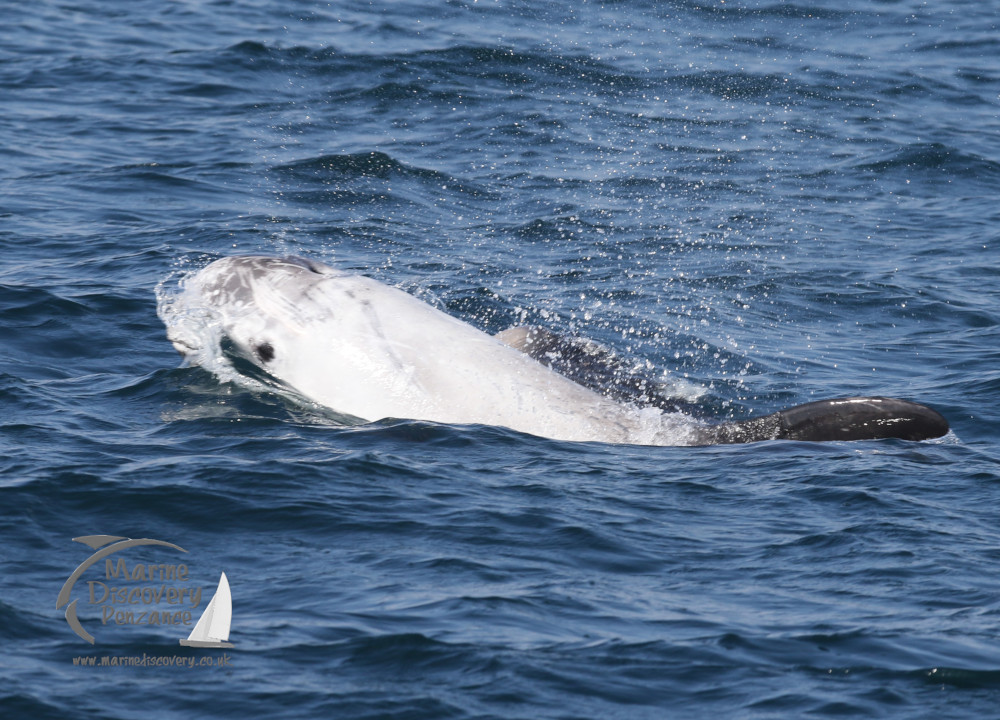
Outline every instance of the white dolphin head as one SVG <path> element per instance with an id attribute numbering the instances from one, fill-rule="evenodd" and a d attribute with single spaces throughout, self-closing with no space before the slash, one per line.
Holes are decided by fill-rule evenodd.
<path id="1" fill-rule="evenodd" d="M 186 281 L 184 290 L 174 303 L 172 322 L 168 322 L 168 338 L 181 355 L 194 362 L 201 362 L 206 351 L 215 352 L 224 344 L 237 354 L 266 369 L 278 358 L 276 336 L 306 332 L 308 325 L 320 312 L 308 298 L 316 283 L 325 278 L 338 276 L 339 272 L 324 264 L 296 257 L 237 256 L 217 260 Z"/>

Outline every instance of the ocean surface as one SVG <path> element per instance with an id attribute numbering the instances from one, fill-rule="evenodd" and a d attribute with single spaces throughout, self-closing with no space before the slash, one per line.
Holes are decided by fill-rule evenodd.
<path id="1" fill-rule="evenodd" d="M 4 4 L 0 36 L 0 504 L 0 715 L 4 718 L 595 718 L 995 718 L 1000 698 L 1000 5 L 996 2 L 686 0 L 617 2 L 498 0 L 363 2 L 47 0 Z M 692 448 L 557 442 L 487 425 L 449 426 L 396 418 L 348 428 L 313 405 L 181 364 L 158 314 L 158 300 L 211 260 L 231 254 L 302 255 L 381 280 L 490 333 L 525 322 L 592 339 L 659 374 L 665 387 L 715 420 L 747 418 L 812 400 L 859 394 L 915 399 L 945 414 L 953 431 L 940 441 L 784 442 Z M 231 649 L 180 647 L 225 572 L 232 590 Z M 164 541 L 101 557 L 75 538 L 97 535 Z M 65 587 L 92 645 L 66 621 Z"/>

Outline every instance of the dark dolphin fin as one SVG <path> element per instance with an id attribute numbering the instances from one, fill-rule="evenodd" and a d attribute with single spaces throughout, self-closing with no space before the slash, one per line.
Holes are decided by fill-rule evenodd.
<path id="1" fill-rule="evenodd" d="M 944 436 L 949 430 L 949 425 L 943 416 L 927 406 L 904 400 L 882 397 L 850 397 L 807 403 L 758 418 L 721 424 L 703 429 L 704 444 L 731 444 L 777 439 L 808 441 L 846 441 L 891 438 L 910 440 L 924 440 Z"/>
<path id="2" fill-rule="evenodd" d="M 582 386 L 620 402 L 630 403 L 642 407 L 656 407 L 667 412 L 699 413 L 700 407 L 680 399 L 666 396 L 662 385 L 640 367 L 628 362 L 606 347 L 584 338 L 560 335 L 537 326 L 516 326 L 494 336 L 505 344 L 526 354 L 533 359 Z"/>

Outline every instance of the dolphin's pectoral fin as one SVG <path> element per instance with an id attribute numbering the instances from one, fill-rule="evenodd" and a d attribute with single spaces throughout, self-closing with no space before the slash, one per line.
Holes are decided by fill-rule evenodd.
<path id="1" fill-rule="evenodd" d="M 949 431 L 949 425 L 943 416 L 927 406 L 904 400 L 881 397 L 851 397 L 806 403 L 773 414 L 748 420 L 726 423 L 703 429 L 704 444 L 733 444 L 775 439 L 809 441 L 845 441 L 892 438 L 917 441 L 941 437 Z"/>

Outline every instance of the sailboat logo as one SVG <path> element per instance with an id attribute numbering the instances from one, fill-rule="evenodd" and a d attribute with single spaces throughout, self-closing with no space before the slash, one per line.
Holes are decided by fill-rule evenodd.
<path id="1" fill-rule="evenodd" d="M 183 646 L 206 648 L 231 648 L 235 646 L 228 641 L 232 615 L 232 603 L 230 587 L 226 576 L 223 571 L 215 593 L 194 628 L 186 639 L 180 639 L 179 643 Z"/>

